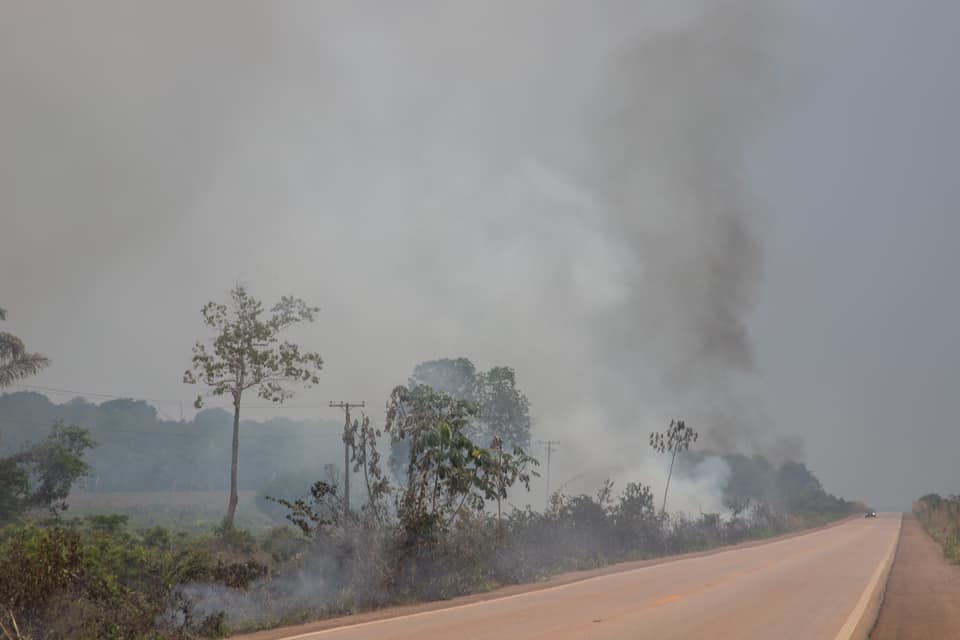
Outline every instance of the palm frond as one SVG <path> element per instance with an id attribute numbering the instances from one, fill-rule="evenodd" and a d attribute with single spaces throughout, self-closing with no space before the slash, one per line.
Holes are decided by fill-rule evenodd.
<path id="1" fill-rule="evenodd" d="M 0 388 L 6 387 L 13 383 L 26 377 L 37 373 L 50 364 L 49 359 L 40 354 L 22 354 L 21 356 L 8 362 L 0 363 Z"/>
<path id="2" fill-rule="evenodd" d="M 3 332 L 0 332 L 0 362 L 11 360 L 16 360 L 25 355 L 26 355 L 26 348 L 23 342 L 15 335 Z"/>

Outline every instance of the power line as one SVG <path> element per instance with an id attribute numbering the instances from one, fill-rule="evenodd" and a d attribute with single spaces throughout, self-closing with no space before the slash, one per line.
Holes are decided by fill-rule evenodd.
<path id="1" fill-rule="evenodd" d="M 111 394 L 86 391 L 81 391 L 33 385 L 21 384 L 17 383 L 10 386 L 23 389 L 41 391 L 50 393 L 71 394 L 81 397 L 89 396 L 92 397 L 99 397 L 111 399 L 128 399 L 141 400 L 155 403 L 170 404 L 178 404 L 182 400 L 164 400 L 152 398 L 138 397 L 133 395 Z"/>

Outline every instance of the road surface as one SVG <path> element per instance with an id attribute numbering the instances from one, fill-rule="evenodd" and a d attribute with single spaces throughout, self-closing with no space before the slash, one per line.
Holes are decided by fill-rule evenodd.
<path id="1" fill-rule="evenodd" d="M 900 514 L 881 514 L 878 519 L 860 519 L 792 538 L 620 572 L 563 585 L 475 603 L 318 631 L 273 635 L 278 640 L 427 640 L 452 638 L 478 640 L 512 638 L 539 639 L 595 639 L 654 638 L 658 640 L 694 638 L 840 640 L 851 639 L 855 625 L 870 611 L 869 601 L 894 554 L 900 526 Z"/>

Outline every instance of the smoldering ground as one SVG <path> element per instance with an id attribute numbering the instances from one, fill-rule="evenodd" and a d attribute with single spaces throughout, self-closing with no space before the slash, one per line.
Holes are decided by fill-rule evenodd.
<path id="1" fill-rule="evenodd" d="M 400 601 L 444 599 L 469 593 L 479 588 L 533 581 L 559 572 L 590 568 L 607 563 L 703 549 L 785 531 L 785 520 L 762 503 L 743 499 L 777 490 L 777 482 L 738 486 L 752 493 L 736 496 L 739 509 L 714 508 L 725 496 L 715 495 L 717 487 L 726 486 L 731 469 L 725 460 L 713 455 L 691 465 L 674 481 L 670 515 L 659 513 L 659 497 L 636 485 L 609 486 L 593 495 L 557 494 L 546 513 L 520 509 L 506 512 L 501 523 L 497 515 L 468 515 L 438 536 L 436 532 L 411 544 L 410 532 L 387 521 L 324 524 L 321 538 L 303 543 L 294 561 L 279 568 L 279 573 L 254 583 L 241 593 L 221 585 L 189 584 L 178 590 L 188 607 L 169 610 L 163 623 L 180 627 L 189 618 L 195 621 L 225 611 L 227 624 L 236 629 L 321 616 L 333 616 Z M 835 503 L 837 517 L 849 511 L 849 504 Z M 696 502 L 683 503 L 696 495 Z"/>

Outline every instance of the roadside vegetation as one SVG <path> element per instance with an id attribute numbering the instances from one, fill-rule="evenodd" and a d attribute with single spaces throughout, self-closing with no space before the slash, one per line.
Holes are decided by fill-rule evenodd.
<path id="1" fill-rule="evenodd" d="M 282 474 L 265 472 L 285 461 L 274 441 L 298 430 L 294 422 L 274 422 L 282 428 L 267 435 L 240 419 L 240 395 L 248 388 L 275 402 L 290 397 L 288 383 L 313 384 L 322 360 L 275 338 L 288 322 L 308 320 L 314 309 L 287 297 L 262 321 L 259 302 L 236 290 L 232 293 L 241 319 L 228 322 L 229 308 L 205 306 L 204 320 L 218 331 L 210 350 L 199 343 L 187 382 L 207 384 L 211 395 L 228 394 L 234 406 L 204 449 L 193 440 L 212 416 L 203 412 L 191 423 L 158 420 L 156 410 L 141 402 L 118 400 L 96 405 L 81 401 L 55 406 L 38 394 L 24 393 L 0 396 L 0 405 L 17 409 L 0 426 L 16 437 L 0 444 L 0 639 L 9 640 L 179 639 L 209 637 L 357 612 L 387 605 L 448 598 L 617 562 L 702 550 L 773 535 L 843 517 L 861 507 L 827 494 L 806 466 L 794 462 L 775 466 L 761 456 L 719 456 L 730 469 L 723 488 L 723 513 L 687 514 L 658 509 L 652 489 L 639 478 L 620 488 L 607 480 L 592 494 L 554 493 L 544 511 L 516 507 L 539 471 L 539 462 L 525 450 L 531 441 L 529 404 L 509 366 L 480 371 L 466 358 L 428 361 L 417 366 L 408 380 L 389 393 L 382 429 L 363 413 L 343 426 L 337 438 L 323 447 L 332 454 L 328 465 L 314 455 L 314 464 Z M 699 434 L 680 420 L 651 436 L 652 450 L 671 455 L 669 479 L 684 476 L 713 453 L 689 449 Z M 16 342 L 12 361 L 18 368 L 4 380 L 19 379 L 47 361 Z M 356 488 L 349 502 L 343 492 L 342 470 L 333 464 L 345 446 Z M 116 468 L 140 462 L 140 475 L 126 487 Z M 69 422 L 53 419 L 47 437 L 30 437 L 58 411 L 69 414 Z M 219 451 L 216 480 L 202 462 Z M 173 474 L 152 486 L 150 459 L 160 474 Z M 176 499 L 178 486 L 204 499 Z M 71 491 L 85 484 L 71 511 Z"/>
<path id="2" fill-rule="evenodd" d="M 291 526 L 270 528 L 254 534 L 239 528 L 216 527 L 205 533 L 189 533 L 159 526 L 136 530 L 122 515 L 16 521 L 0 530 L 0 600 L 5 608 L 7 629 L 15 620 L 25 638 L 52 639 L 221 637 L 229 632 L 264 628 L 353 613 L 387 605 L 447 598 L 540 579 L 566 571 L 594 568 L 614 562 L 690 552 L 774 535 L 812 524 L 756 501 L 734 515 L 657 513 L 653 491 L 637 482 L 618 491 L 608 482 L 592 495 L 554 495 L 547 511 L 511 510 L 501 516 L 470 507 L 451 519 L 458 502 L 471 500 L 458 490 L 420 502 L 418 490 L 400 495 L 382 493 L 379 508 L 371 501 L 344 517 L 338 486 L 323 480 L 314 484 L 305 498 L 289 503 Z M 843 516 L 849 509 L 822 516 L 824 520 Z"/>
<path id="3" fill-rule="evenodd" d="M 954 563 L 960 564 L 960 495 L 954 495 L 943 497 L 935 493 L 923 496 L 913 503 L 913 512 L 923 528 L 940 544 L 947 559 Z"/>

